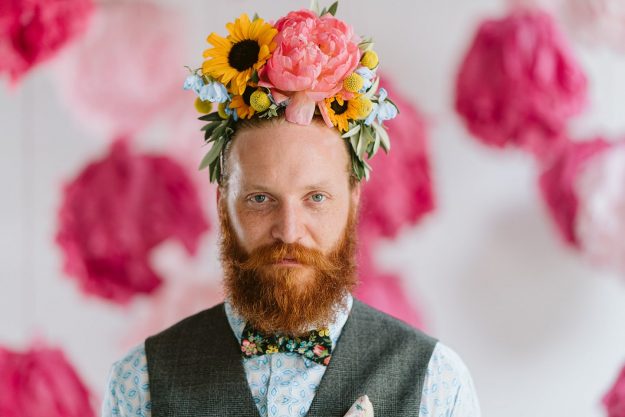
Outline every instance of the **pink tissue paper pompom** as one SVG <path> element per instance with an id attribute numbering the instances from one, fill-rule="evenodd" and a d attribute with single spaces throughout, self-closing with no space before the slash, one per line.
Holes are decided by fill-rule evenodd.
<path id="1" fill-rule="evenodd" d="M 625 417 L 625 368 L 624 366 L 613 386 L 604 396 L 602 401 L 605 408 L 608 413 L 606 417 Z"/>
<path id="2" fill-rule="evenodd" d="M 618 272 L 625 278 L 625 142 L 619 142 L 590 160 L 576 180 L 575 191 L 578 197 L 578 213 L 576 221 L 576 230 L 580 245 L 584 253 L 592 263 Z"/>
<path id="3" fill-rule="evenodd" d="M 185 45 L 183 37 L 184 30 L 179 17 L 174 11 L 146 1 L 123 1 L 102 3 L 94 15 L 93 23 L 83 38 L 60 56 L 54 72 L 59 92 L 68 108 L 85 127 L 104 136 L 113 137 L 124 135 L 133 135 L 145 128 L 150 122 L 168 111 L 169 105 L 176 96 L 185 94 L 180 81 L 186 71 L 182 66 Z"/>
<path id="4" fill-rule="evenodd" d="M 0 346 L 0 416 L 5 417 L 96 417 L 92 406 L 93 400 L 91 395 L 84 383 L 61 350 L 40 346 L 34 346 L 24 352 L 13 351 Z"/>
<path id="5" fill-rule="evenodd" d="M 424 324 L 420 313 L 410 300 L 406 296 L 406 291 L 402 283 L 401 278 L 395 275 L 378 271 L 374 264 L 374 257 L 373 250 L 374 244 L 361 241 L 357 258 L 359 285 L 354 295 L 360 300 L 390 315 L 406 322 L 420 329 L 425 329 Z"/>
<path id="6" fill-rule="evenodd" d="M 576 230 L 576 226 L 579 204 L 579 200 L 576 189 L 576 182 L 586 165 L 594 156 L 608 148 L 610 144 L 601 137 L 593 140 L 581 142 L 565 142 L 554 154 L 553 160 L 544 167 L 539 179 L 539 185 L 541 194 L 558 229 L 563 239 L 574 248 L 580 249 L 579 237 Z"/>
<path id="7" fill-rule="evenodd" d="M 12 83 L 16 82 L 35 66 L 55 56 L 58 51 L 84 32 L 88 25 L 93 8 L 92 0 L 1 0 L 0 5 L 0 74 L 7 74 Z"/>
<path id="8" fill-rule="evenodd" d="M 195 185 L 189 178 L 184 168 L 166 156 L 132 154 L 125 140 L 118 140 L 113 143 L 107 156 L 86 166 L 76 178 L 65 186 L 63 200 L 59 212 L 59 224 L 56 240 L 65 255 L 64 269 L 67 274 L 76 279 L 84 292 L 121 304 L 127 303 L 133 296 L 142 293 L 151 293 L 160 285 L 161 279 L 150 265 L 149 258 L 151 250 L 167 239 L 174 238 L 183 244 L 188 253 L 195 254 L 200 236 L 209 228 Z"/>
<path id="9" fill-rule="evenodd" d="M 564 2 L 564 17 L 575 36 L 591 44 L 605 44 L 621 52 L 625 52 L 625 2 L 622 0 L 568 0 Z"/>
<path id="10" fill-rule="evenodd" d="M 329 14 L 320 17 L 310 10 L 293 11 L 278 20 L 274 25 L 279 32 L 274 40 L 277 46 L 261 72 L 261 85 L 270 88 L 276 97 L 287 96 L 291 98 L 286 110 L 285 116 L 288 121 L 306 125 L 310 123 L 314 113 L 316 103 L 341 91 L 343 79 L 355 70 L 360 60 L 361 54 L 358 44 L 359 40 L 351 26 Z"/>
<path id="11" fill-rule="evenodd" d="M 359 232 L 372 240 L 381 237 L 394 239 L 402 227 L 408 227 L 417 224 L 423 216 L 435 210 L 435 196 L 431 177 L 429 149 L 426 121 L 418 109 L 389 82 L 388 78 L 382 78 L 381 83 L 401 110 L 396 118 L 385 122 L 391 142 L 391 149 L 388 155 L 381 152 L 369 162 L 372 167 L 372 174 L 369 180 L 363 183 Z"/>
<path id="12" fill-rule="evenodd" d="M 498 147 L 513 145 L 534 153 L 539 153 L 561 140 L 568 120 L 583 110 L 587 101 L 587 80 L 584 72 L 574 58 L 565 39 L 550 16 L 537 10 L 519 10 L 502 19 L 485 21 L 481 24 L 469 50 L 462 63 L 456 81 L 456 110 L 463 118 L 470 132 L 487 145 Z"/>
<path id="13" fill-rule="evenodd" d="M 148 337 L 160 331 L 193 314 L 197 313 L 222 301 L 224 298 L 220 287 L 207 283 L 204 276 L 202 280 L 178 274 L 166 280 L 162 286 L 155 292 L 153 296 L 141 303 L 138 314 L 133 314 L 134 319 L 122 342 L 124 348 L 129 349 L 144 341 Z"/>

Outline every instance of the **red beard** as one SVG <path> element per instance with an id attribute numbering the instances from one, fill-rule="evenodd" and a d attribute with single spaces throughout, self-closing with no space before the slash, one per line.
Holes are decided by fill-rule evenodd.
<path id="1" fill-rule="evenodd" d="M 339 309 L 345 308 L 345 295 L 352 292 L 357 285 L 356 264 L 355 260 L 357 215 L 356 210 L 351 207 L 347 223 L 341 238 L 335 247 L 326 256 L 319 250 L 308 248 L 300 244 L 288 244 L 279 241 L 256 248 L 249 254 L 240 246 L 223 203 L 219 208 L 219 218 L 221 231 L 220 248 L 220 256 L 224 274 L 224 291 L 236 311 L 250 324 L 263 333 L 277 333 L 294 336 L 298 336 L 310 329 L 327 327 L 334 320 Z M 288 267 L 273 264 L 286 257 L 292 258 L 302 266 Z"/>

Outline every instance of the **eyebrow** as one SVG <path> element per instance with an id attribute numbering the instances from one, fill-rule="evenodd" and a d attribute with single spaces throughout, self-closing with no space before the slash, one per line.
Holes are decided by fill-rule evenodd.
<path id="1" fill-rule="evenodd" d="M 330 188 L 330 183 L 326 181 L 322 181 L 314 184 L 307 185 L 307 186 L 303 188 L 307 191 L 311 191 L 321 189 L 325 189 Z M 247 185 L 243 185 L 243 189 L 246 193 L 251 190 L 256 190 L 266 192 L 270 192 L 269 188 L 263 185 L 259 184 L 251 184 Z"/>

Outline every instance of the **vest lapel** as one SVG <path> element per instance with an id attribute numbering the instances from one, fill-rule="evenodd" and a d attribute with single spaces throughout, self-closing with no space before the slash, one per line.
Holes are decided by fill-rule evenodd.
<path id="1" fill-rule="evenodd" d="M 365 367 L 367 360 L 362 355 L 363 351 L 358 344 L 358 337 L 360 302 L 355 299 L 348 318 L 345 323 L 333 352 L 332 358 L 323 376 L 309 410 L 307 417 L 342 417 L 349 409 L 359 396 L 366 394 L 365 389 L 366 371 Z"/>
<path id="2" fill-rule="evenodd" d="M 213 415 L 218 416 L 231 415 L 260 417 L 247 381 L 239 344 L 230 327 L 222 304 L 220 309 L 218 323 L 223 327 L 215 333 L 226 336 L 229 343 L 224 343 L 214 339 L 214 345 L 209 348 L 212 352 L 213 359 L 204 362 L 201 366 L 214 368 L 214 376 L 210 380 L 214 386 L 210 387 L 206 392 L 223 392 L 227 394 L 220 396 L 224 401 L 215 405 Z M 215 363 L 220 362 L 227 366 L 214 367 Z M 238 398 L 239 404 L 231 399 Z"/>

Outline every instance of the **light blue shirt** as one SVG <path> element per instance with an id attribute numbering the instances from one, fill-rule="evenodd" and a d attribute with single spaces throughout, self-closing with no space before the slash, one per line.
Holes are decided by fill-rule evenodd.
<path id="1" fill-rule="evenodd" d="M 271 354 L 243 359 L 246 376 L 254 401 L 262 417 L 306 416 L 325 370 L 326 366 L 314 362 L 296 353 L 285 352 Z M 463 362 L 453 350 L 438 342 L 434 349 L 426 372 L 418 417 L 479 417 L 481 414 L 473 382 L 468 370 Z M 134 348 L 123 358 L 113 364 L 109 377 L 102 407 L 102 417 L 151 417 L 151 407 L 147 361 L 143 343 Z M 340 311 L 335 320 L 329 327 L 331 340 L 335 346 L 351 309 L 353 298 L 348 294 L 347 301 L 347 309 Z M 231 304 L 226 300 L 225 311 L 231 328 L 239 343 L 246 322 L 232 308 Z"/>

